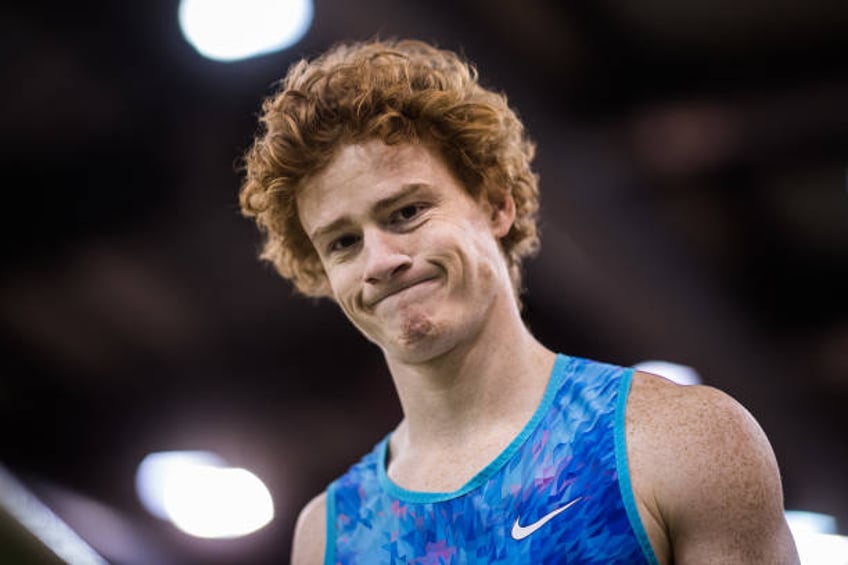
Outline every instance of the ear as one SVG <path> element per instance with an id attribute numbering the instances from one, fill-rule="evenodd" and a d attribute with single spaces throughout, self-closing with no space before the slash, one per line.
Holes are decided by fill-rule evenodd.
<path id="1" fill-rule="evenodd" d="M 510 192 L 506 191 L 495 201 L 489 200 L 490 223 L 493 234 L 499 240 L 507 235 L 512 227 L 516 216 L 516 207 L 514 199 Z"/>

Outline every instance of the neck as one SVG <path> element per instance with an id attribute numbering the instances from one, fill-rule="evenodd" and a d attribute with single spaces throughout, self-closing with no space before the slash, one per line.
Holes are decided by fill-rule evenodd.
<path id="1" fill-rule="evenodd" d="M 491 321 L 475 336 L 439 356 L 422 363 L 407 364 L 394 359 L 387 359 L 399 396 L 405 417 L 392 440 L 412 449 L 456 449 L 495 437 L 516 435 L 536 409 L 545 391 L 555 355 L 539 343 L 525 327 L 516 308 L 513 313 Z"/>

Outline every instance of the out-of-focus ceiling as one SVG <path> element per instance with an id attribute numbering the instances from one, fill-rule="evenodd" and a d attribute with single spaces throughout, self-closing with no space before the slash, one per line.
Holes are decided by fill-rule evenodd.
<path id="1" fill-rule="evenodd" d="M 506 91 L 537 142 L 543 197 L 543 249 L 527 270 L 526 318 L 531 329 L 554 349 L 624 364 L 660 358 L 695 366 L 706 382 L 730 392 L 751 410 L 769 434 L 782 467 L 787 507 L 831 513 L 848 529 L 846 430 L 848 426 L 848 195 L 845 182 L 848 163 L 848 9 L 841 0 L 759 2 L 607 0 L 592 2 L 441 0 L 403 2 L 323 0 L 317 3 L 314 24 L 303 42 L 284 52 L 232 65 L 205 61 L 183 41 L 176 24 L 176 2 L 32 3 L 1 8 L 0 37 L 7 53 L 0 120 L 5 195 L 0 286 L 2 460 L 109 558 L 121 562 L 271 562 L 286 560 L 296 510 L 389 430 L 401 415 L 378 351 L 358 336 L 331 304 L 301 299 L 255 258 L 260 237 L 237 212 L 238 159 L 254 134 L 259 103 L 292 62 L 341 40 L 385 36 L 416 36 L 462 52 L 477 63 L 485 84 Z M 245 540 L 213 543 L 191 540 L 143 512 L 133 493 L 134 468 L 147 452 L 175 448 L 212 449 L 263 477 L 276 497 L 278 517 L 269 528 Z M 79 519 L 75 495 L 100 502 L 147 549 L 104 545 L 94 519 Z"/>

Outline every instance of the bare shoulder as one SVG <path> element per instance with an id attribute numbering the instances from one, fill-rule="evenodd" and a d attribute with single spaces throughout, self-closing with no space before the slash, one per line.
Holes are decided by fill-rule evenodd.
<path id="1" fill-rule="evenodd" d="M 794 545 L 784 518 L 782 488 L 777 464 L 771 447 L 759 424 L 743 406 L 728 395 L 714 388 L 702 386 L 681 386 L 650 374 L 636 372 L 627 406 L 627 451 L 634 491 L 641 516 L 661 562 L 798 563 Z"/>
<path id="2" fill-rule="evenodd" d="M 326 493 L 322 493 L 311 500 L 300 512 L 295 528 L 291 561 L 292 565 L 313 565 L 323 563 L 326 543 Z"/>
<path id="3" fill-rule="evenodd" d="M 634 376 L 632 388 L 628 401 L 627 425 L 639 441 L 657 441 L 685 457 L 680 463 L 690 462 L 699 465 L 705 462 L 714 462 L 708 467 L 720 467 L 724 469 L 742 464 L 746 467 L 754 462 L 769 467 L 774 461 L 770 446 L 758 423 L 740 403 L 722 391 L 708 386 L 682 386 L 651 374 L 637 372 Z M 654 445 L 653 454 L 662 455 L 665 450 L 655 451 L 661 445 Z"/>

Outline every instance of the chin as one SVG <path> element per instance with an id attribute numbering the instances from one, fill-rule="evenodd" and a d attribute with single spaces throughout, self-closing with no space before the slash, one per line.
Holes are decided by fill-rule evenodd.
<path id="1" fill-rule="evenodd" d="M 420 313 L 416 313 L 403 320 L 401 330 L 401 342 L 407 345 L 414 345 L 420 342 L 429 340 L 438 334 L 436 325 L 429 316 Z"/>
<path id="2" fill-rule="evenodd" d="M 428 316 L 419 315 L 406 318 L 393 338 L 383 345 L 384 353 L 388 356 L 407 363 L 422 363 L 440 356 L 449 350 L 450 346 L 446 328 L 441 326 Z"/>

